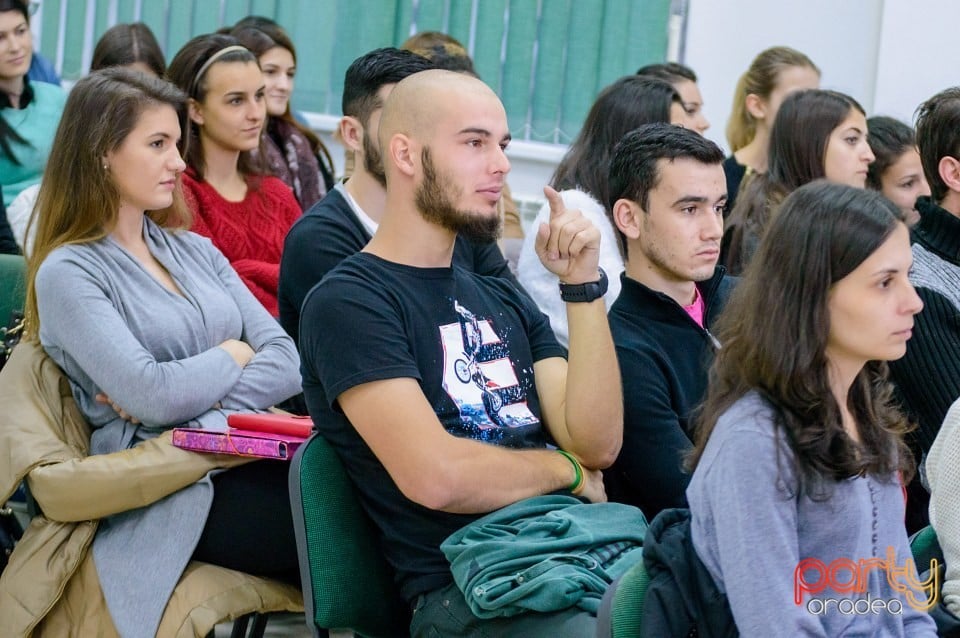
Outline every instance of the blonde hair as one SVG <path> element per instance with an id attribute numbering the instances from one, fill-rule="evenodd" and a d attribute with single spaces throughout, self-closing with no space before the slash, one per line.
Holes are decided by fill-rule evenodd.
<path id="1" fill-rule="evenodd" d="M 739 79 L 734 92 L 733 103 L 726 129 L 726 137 L 732 153 L 751 143 L 756 133 L 756 120 L 746 108 L 746 97 L 752 93 L 767 100 L 776 87 L 782 72 L 791 67 L 806 67 L 820 74 L 819 68 L 804 54 L 790 47 L 778 46 L 764 50 L 756 56 L 747 70 Z"/>
<path id="2" fill-rule="evenodd" d="M 120 67 L 114 67 L 95 72 L 77 82 L 69 94 L 46 166 L 36 206 L 28 224 L 28 236 L 35 228 L 35 239 L 27 261 L 27 284 L 24 334 L 28 338 L 36 338 L 39 328 L 35 279 L 40 266 L 50 253 L 58 247 L 95 241 L 107 235 L 116 223 L 120 204 L 120 195 L 103 162 L 108 152 L 118 149 L 136 126 L 144 110 L 160 106 L 170 106 L 176 111 L 182 128 L 185 121 L 186 96 L 169 82 Z M 188 228 L 192 220 L 178 187 L 174 192 L 173 204 L 169 208 L 146 212 L 152 220 L 164 227 Z"/>

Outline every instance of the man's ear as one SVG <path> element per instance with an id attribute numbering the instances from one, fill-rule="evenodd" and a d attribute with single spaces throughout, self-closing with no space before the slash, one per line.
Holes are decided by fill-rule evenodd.
<path id="1" fill-rule="evenodd" d="M 960 160 L 950 156 L 943 156 L 938 164 L 938 171 L 940 177 L 951 192 L 960 193 Z"/>
<path id="2" fill-rule="evenodd" d="M 355 152 L 364 150 L 362 142 L 364 133 L 364 127 L 356 117 L 350 116 L 343 116 L 339 123 L 339 132 L 342 143 L 348 149 Z"/>
<path id="3" fill-rule="evenodd" d="M 202 108 L 196 100 L 191 97 L 188 101 L 188 118 L 199 126 L 203 126 L 204 120 L 202 112 Z"/>
<path id="4" fill-rule="evenodd" d="M 748 113 L 756 119 L 760 120 L 766 118 L 767 105 L 765 100 L 756 94 L 750 93 L 745 98 L 745 106 Z"/>
<path id="5" fill-rule="evenodd" d="M 639 205 L 635 201 L 623 198 L 617 200 L 614 204 L 612 211 L 613 220 L 618 229 L 625 235 L 627 239 L 635 239 L 639 238 L 641 225 L 641 221 L 640 217 L 643 213 Z"/>
<path id="6" fill-rule="evenodd" d="M 393 163 L 401 173 L 412 178 L 419 169 L 419 155 L 416 151 L 414 141 L 406 135 L 402 133 L 395 133 L 389 141 L 387 157 L 384 158 L 385 164 L 387 160 Z"/>

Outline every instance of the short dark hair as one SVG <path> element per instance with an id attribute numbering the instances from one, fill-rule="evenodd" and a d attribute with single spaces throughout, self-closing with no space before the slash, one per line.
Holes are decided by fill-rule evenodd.
<path id="1" fill-rule="evenodd" d="M 938 93 L 920 105 L 917 110 L 916 137 L 925 176 L 930 187 L 933 201 L 940 204 L 950 189 L 939 175 L 939 162 L 944 157 L 958 157 L 960 150 L 960 87 L 952 87 Z"/>
<path id="2" fill-rule="evenodd" d="M 117 24 L 104 32 L 95 46 L 90 67 L 91 72 L 114 66 L 128 66 L 138 62 L 143 63 L 154 72 L 157 77 L 165 77 L 166 65 L 163 53 L 154 35 L 147 25 L 141 22 Z"/>
<path id="3" fill-rule="evenodd" d="M 668 62 L 646 65 L 637 70 L 636 75 L 659 78 L 668 82 L 672 83 L 683 80 L 688 80 L 694 82 L 698 81 L 696 74 L 690 67 L 676 62 Z"/>
<path id="4" fill-rule="evenodd" d="M 374 50 L 354 60 L 346 71 L 342 101 L 342 113 L 357 118 L 366 127 L 370 114 L 381 106 L 376 94 L 384 85 L 395 84 L 415 73 L 435 68 L 431 61 L 412 52 L 391 47 L 386 47 Z"/>
<path id="5" fill-rule="evenodd" d="M 691 159 L 704 164 L 721 164 L 725 158 L 721 148 L 695 131 L 667 123 L 651 123 L 640 127 L 626 134 L 615 147 L 610 165 L 608 182 L 609 194 L 604 204 L 608 214 L 612 216 L 614 205 L 619 199 L 628 199 L 638 203 L 645 212 L 648 208 L 650 191 L 656 187 L 660 178 L 659 160 Z M 622 256 L 627 257 L 626 236 L 612 223 L 617 233 L 618 244 Z"/>
<path id="6" fill-rule="evenodd" d="M 13 164 L 20 165 L 19 161 L 16 157 L 11 147 L 11 141 L 20 144 L 29 144 L 29 142 L 18 133 L 9 122 L 0 115 L 0 156 L 6 156 Z M 22 14 L 25 20 L 29 26 L 30 19 L 28 3 L 23 0 L 0 0 L 0 12 L 16 11 Z"/>
<path id="7" fill-rule="evenodd" d="M 882 177 L 885 171 L 893 164 L 907 151 L 916 147 L 916 138 L 913 129 L 906 124 L 894 118 L 885 116 L 875 116 L 867 119 L 868 133 L 868 142 L 876 159 L 869 165 L 866 185 L 875 190 L 882 190 Z"/>
<path id="8" fill-rule="evenodd" d="M 247 28 L 253 28 L 263 32 L 278 41 L 278 37 L 273 36 L 285 35 L 285 30 L 274 20 L 268 17 L 257 15 L 248 15 L 238 21 L 230 30 L 235 30 Z"/>
<path id="9" fill-rule="evenodd" d="M 16 11 L 22 14 L 24 18 L 29 24 L 30 18 L 30 10 L 29 3 L 25 0 L 0 0 L 0 12 Z"/>

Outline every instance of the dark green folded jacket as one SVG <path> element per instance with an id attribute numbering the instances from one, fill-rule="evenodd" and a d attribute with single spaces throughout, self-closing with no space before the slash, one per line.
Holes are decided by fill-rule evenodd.
<path id="1" fill-rule="evenodd" d="M 462 528 L 445 540 L 441 548 L 450 563 L 454 579 L 474 614 L 481 618 L 506 617 L 530 611 L 549 612 L 577 606 L 596 615 L 604 591 L 612 581 L 642 559 L 642 543 L 648 525 L 639 508 L 617 503 L 587 504 L 572 496 L 547 495 L 524 500 L 496 511 Z"/>

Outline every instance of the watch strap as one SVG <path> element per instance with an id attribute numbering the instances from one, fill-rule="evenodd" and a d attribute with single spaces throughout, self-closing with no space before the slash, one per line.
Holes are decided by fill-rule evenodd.
<path id="1" fill-rule="evenodd" d="M 559 286 L 561 298 L 564 302 L 571 303 L 588 303 L 600 298 L 608 291 L 608 279 L 604 269 L 598 268 L 600 276 L 597 281 L 580 284 L 566 284 L 561 282 Z"/>

